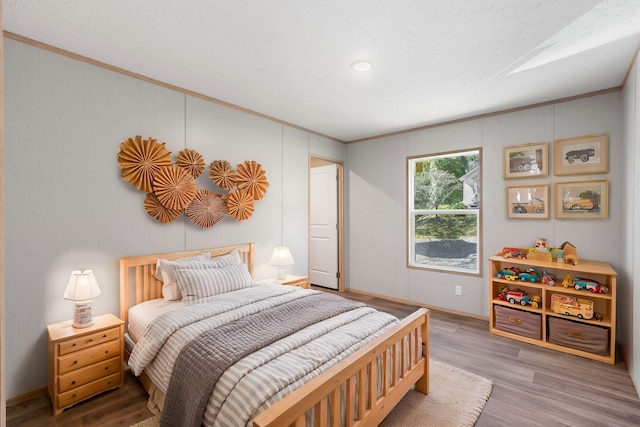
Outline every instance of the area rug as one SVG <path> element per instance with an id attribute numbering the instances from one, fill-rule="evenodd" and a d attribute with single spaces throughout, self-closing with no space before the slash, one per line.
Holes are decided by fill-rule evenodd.
<path id="1" fill-rule="evenodd" d="M 407 394 L 384 420 L 380 427 L 460 427 L 473 426 L 480 415 L 491 393 L 493 382 L 490 380 L 444 363 L 430 360 L 430 394 L 426 396 L 412 390 Z M 152 417 L 136 424 L 131 427 L 156 427 L 160 425 L 157 417 Z"/>

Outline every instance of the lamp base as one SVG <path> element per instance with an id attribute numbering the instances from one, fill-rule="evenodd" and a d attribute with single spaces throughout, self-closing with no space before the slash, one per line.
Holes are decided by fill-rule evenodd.
<path id="1" fill-rule="evenodd" d="M 92 305 L 90 301 L 80 302 L 75 304 L 75 309 L 73 321 L 72 326 L 74 328 L 85 328 L 93 325 L 94 323 L 92 312 Z"/>
<path id="2" fill-rule="evenodd" d="M 277 280 L 286 280 L 287 277 L 286 270 L 285 268 L 278 268 L 278 273 Z"/>

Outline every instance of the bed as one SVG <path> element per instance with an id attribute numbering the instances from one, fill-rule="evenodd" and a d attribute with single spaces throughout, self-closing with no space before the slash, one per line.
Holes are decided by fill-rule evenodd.
<path id="1" fill-rule="evenodd" d="M 171 425 L 172 413 L 182 421 L 185 413 L 199 414 L 206 399 L 204 414 L 193 425 L 226 425 L 232 422 L 255 427 L 278 426 L 351 426 L 378 425 L 412 387 L 425 394 L 429 393 L 428 333 L 429 311 L 422 308 L 400 321 L 327 292 L 273 284 L 247 286 L 194 299 L 187 282 L 197 274 L 218 277 L 229 268 L 187 270 L 180 267 L 175 271 L 182 280 L 184 295 L 181 300 L 167 301 L 163 296 L 164 283 L 156 277 L 156 264 L 163 266 L 200 257 L 218 261 L 238 258 L 244 272 L 241 281 L 253 274 L 254 244 L 245 244 L 182 252 L 153 254 L 120 258 L 120 315 L 125 322 L 128 363 L 150 395 L 150 403 L 161 412 L 162 425 Z M 208 352 L 229 360 L 227 369 L 209 366 L 210 361 L 185 359 L 185 354 L 202 354 Z M 210 390 L 209 381 L 202 373 L 210 369 L 217 381 L 207 398 L 176 398 L 195 389 Z M 243 353 L 238 355 L 218 354 L 222 345 L 216 340 L 222 336 L 234 343 L 229 351 Z M 286 306 L 293 314 L 294 321 L 281 321 L 280 308 Z M 258 349 L 254 348 L 258 337 L 272 340 Z M 216 326 L 205 332 L 203 323 Z M 241 323 L 247 327 L 246 331 L 236 329 Z M 280 330 L 293 327 L 297 332 Z M 171 322 L 180 322 L 181 330 Z M 188 407 L 176 410 L 175 405 Z M 255 330 L 256 323 L 263 330 Z M 235 411 L 243 411 L 242 417 Z"/>

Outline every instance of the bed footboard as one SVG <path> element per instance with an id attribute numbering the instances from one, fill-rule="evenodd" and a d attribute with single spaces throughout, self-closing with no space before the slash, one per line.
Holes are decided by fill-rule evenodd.
<path id="1" fill-rule="evenodd" d="M 305 426 L 306 413 L 314 408 L 315 426 L 370 426 L 379 424 L 414 385 L 416 390 L 425 394 L 429 392 L 429 348 L 428 334 L 429 310 L 422 308 L 402 320 L 400 324 L 277 402 L 257 416 L 253 421 L 254 427 Z M 340 407 L 341 394 L 344 400 L 344 414 Z M 356 388 L 356 383 L 365 386 Z"/>

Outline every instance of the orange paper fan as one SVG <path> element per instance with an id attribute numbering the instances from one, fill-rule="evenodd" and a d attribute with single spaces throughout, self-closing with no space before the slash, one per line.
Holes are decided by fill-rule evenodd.
<path id="1" fill-rule="evenodd" d="M 236 185 L 236 172 L 231 166 L 229 162 L 225 160 L 215 160 L 209 165 L 209 169 L 210 177 L 214 183 L 214 184 L 223 189 L 230 190 Z"/>
<path id="2" fill-rule="evenodd" d="M 194 199 L 196 192 L 196 186 L 194 178 L 187 172 L 183 169 L 177 166 L 169 166 L 162 169 L 156 173 L 153 183 L 154 189 L 154 193 L 162 205 L 168 208 L 178 210 L 182 210 Z"/>
<path id="3" fill-rule="evenodd" d="M 171 158 L 171 154 L 165 147 L 165 143 L 158 143 L 156 139 L 150 138 L 144 141 L 141 136 L 136 136 L 135 139 L 129 138 L 120 144 L 120 151 L 118 155 L 118 162 L 121 168 L 121 174 L 123 178 L 137 188 L 146 192 L 152 192 L 154 175 L 162 168 L 172 165 Z"/>
<path id="4" fill-rule="evenodd" d="M 252 196 L 244 190 L 236 190 L 228 195 L 227 204 L 229 214 L 236 218 L 237 220 L 242 221 L 251 217 L 254 211 L 254 201 Z"/>
<path id="5" fill-rule="evenodd" d="M 153 193 L 147 193 L 144 202 L 144 206 L 146 211 L 148 215 L 154 218 L 160 222 L 165 224 L 173 222 L 177 219 L 181 212 L 180 210 L 170 209 L 162 205 L 157 198 Z"/>
<path id="6" fill-rule="evenodd" d="M 203 171 L 205 167 L 205 163 L 202 155 L 194 150 L 190 149 L 184 149 L 177 154 L 176 165 L 182 168 L 192 175 L 194 179 L 199 177 Z"/>
<path id="7" fill-rule="evenodd" d="M 237 183 L 238 189 L 247 191 L 252 196 L 253 200 L 258 200 L 262 199 L 269 185 L 267 181 L 265 172 L 263 170 L 261 165 L 255 161 L 246 161 L 243 163 L 237 165 Z"/>
<path id="8" fill-rule="evenodd" d="M 185 212 L 187 216 L 194 224 L 204 228 L 210 228 L 222 219 L 227 212 L 227 207 L 221 195 L 205 189 L 199 189 L 196 195 L 190 204 L 186 207 Z"/>

